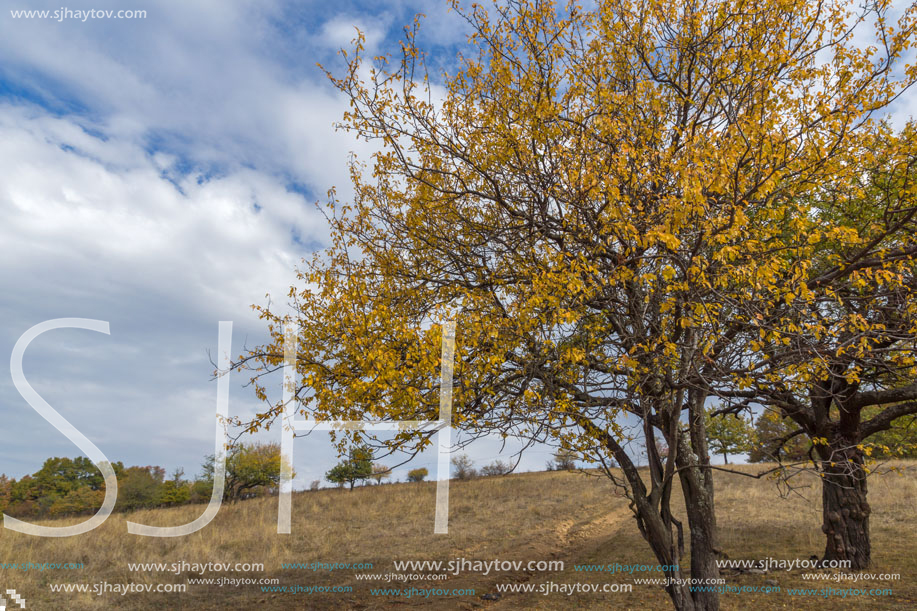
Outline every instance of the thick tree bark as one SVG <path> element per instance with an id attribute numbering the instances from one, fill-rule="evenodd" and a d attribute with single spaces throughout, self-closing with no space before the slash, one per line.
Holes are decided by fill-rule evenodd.
<path id="1" fill-rule="evenodd" d="M 867 475 L 864 470 L 861 457 L 854 457 L 848 461 L 823 464 L 823 531 L 827 537 L 824 560 L 847 560 L 851 562 L 850 568 L 857 570 L 868 568 L 871 560 L 869 525 L 870 508 L 867 502 Z"/>
<path id="2" fill-rule="evenodd" d="M 692 594 L 695 609 L 707 611 L 715 611 L 719 609 L 719 593 L 714 590 L 705 591 L 719 576 L 719 570 L 716 564 L 718 553 L 715 519 L 712 506 L 713 498 L 707 494 L 705 490 L 697 491 L 692 484 L 686 483 L 686 480 L 697 478 L 689 475 L 681 477 L 687 511 L 691 545 L 691 578 L 696 587 Z"/>
<path id="3" fill-rule="evenodd" d="M 692 398 L 689 419 L 690 446 L 684 435 L 679 435 L 679 448 L 676 458 L 687 513 L 691 544 L 691 578 L 696 587 L 692 594 L 696 609 L 715 611 L 719 608 L 719 592 L 704 590 L 720 577 L 716 561 L 719 555 L 719 549 L 714 504 L 713 482 L 704 421 L 704 395 L 698 394 Z"/>
<path id="4" fill-rule="evenodd" d="M 850 383 L 842 374 L 845 366 L 837 368 L 832 378 L 815 383 L 811 392 L 811 412 L 814 418 L 802 418 L 800 414 L 789 414 L 813 436 L 828 441 L 814 446 L 819 456 L 822 477 L 823 521 L 822 529 L 826 536 L 825 561 L 845 560 L 850 562 L 849 569 L 859 570 L 867 568 L 870 563 L 869 506 L 867 502 L 867 476 L 862 449 L 861 406 L 856 399 L 858 384 Z M 837 405 L 837 421 L 831 419 L 831 406 Z"/>

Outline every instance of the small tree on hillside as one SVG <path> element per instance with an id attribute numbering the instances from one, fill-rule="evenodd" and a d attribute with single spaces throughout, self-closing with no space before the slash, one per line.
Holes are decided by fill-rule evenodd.
<path id="1" fill-rule="evenodd" d="M 376 463 L 372 463 L 372 473 L 370 477 L 375 481 L 377 485 L 381 484 L 383 479 L 389 479 L 391 476 L 391 468 L 382 464 Z"/>
<path id="2" fill-rule="evenodd" d="M 236 501 L 258 490 L 267 490 L 279 484 L 281 464 L 281 449 L 279 443 L 261 443 L 247 444 L 241 443 L 234 446 L 228 450 L 226 458 L 224 500 Z M 207 484 L 212 488 L 214 468 L 214 456 L 208 454 L 203 465 L 203 473 L 201 478 L 206 484 L 195 485 L 197 496 L 206 492 Z"/>
<path id="3" fill-rule="evenodd" d="M 414 469 L 408 472 L 407 478 L 409 482 L 421 482 L 426 478 L 428 474 L 428 470 L 425 468 L 417 468 L 419 469 Z"/>
<path id="4" fill-rule="evenodd" d="M 338 464 L 326 473 L 325 478 L 329 481 L 336 484 L 341 487 L 348 483 L 351 491 L 357 482 L 372 476 L 373 472 L 372 457 L 372 453 L 370 449 L 363 447 L 359 447 L 351 450 L 347 459 L 338 463 Z"/>
<path id="5" fill-rule="evenodd" d="M 708 409 L 706 413 L 706 427 L 710 448 L 716 453 L 724 455 L 724 464 L 728 464 L 728 454 L 746 453 L 751 450 L 754 436 L 754 429 L 750 419 L 740 415 L 718 416 L 713 416 L 714 410 Z"/>
<path id="6" fill-rule="evenodd" d="M 513 465 L 497 460 L 481 469 L 481 476 L 499 476 L 507 474 L 511 472 L 513 468 Z"/>
<path id="7" fill-rule="evenodd" d="M 468 480 L 477 476 L 477 472 L 473 467 L 473 463 L 469 457 L 465 454 L 461 454 L 452 458 L 452 464 L 455 478 L 461 480 Z"/>
<path id="8" fill-rule="evenodd" d="M 154 507 L 160 503 L 165 471 L 161 466 L 132 466 L 125 469 L 119 480 L 118 503 L 121 509 L 133 510 Z"/>
<path id="9" fill-rule="evenodd" d="M 170 480 L 165 481 L 162 486 L 160 497 L 160 503 L 163 505 L 180 505 L 190 501 L 192 489 L 190 482 L 182 479 L 184 475 L 184 470 L 180 468 L 176 468 L 173 472 Z"/>
<path id="10" fill-rule="evenodd" d="M 574 470 L 576 467 L 576 454 L 572 450 L 565 448 L 559 448 L 555 451 L 553 462 L 548 464 L 549 470 L 555 470 L 559 471 L 564 470 Z"/>
<path id="11" fill-rule="evenodd" d="M 232 454 L 228 462 L 227 477 L 227 486 L 230 491 L 230 499 L 236 500 L 253 491 L 260 490 L 266 491 L 279 485 L 281 466 L 281 449 L 279 443 L 258 443 L 249 445 L 240 444 L 239 451 Z"/>

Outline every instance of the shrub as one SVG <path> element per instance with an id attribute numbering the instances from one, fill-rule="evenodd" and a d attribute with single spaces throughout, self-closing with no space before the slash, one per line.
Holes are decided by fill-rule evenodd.
<path id="1" fill-rule="evenodd" d="M 513 465 L 498 460 L 486 466 L 481 469 L 481 476 L 501 476 L 509 473 L 513 470 Z"/>

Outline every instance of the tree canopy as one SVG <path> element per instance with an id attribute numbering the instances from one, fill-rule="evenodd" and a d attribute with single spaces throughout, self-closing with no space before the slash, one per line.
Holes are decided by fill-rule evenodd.
<path id="1" fill-rule="evenodd" d="M 259 488 L 273 488 L 279 484 L 282 458 L 280 444 L 259 442 L 251 444 L 239 443 L 232 446 L 227 453 L 226 458 L 224 500 L 237 501 Z M 209 482 L 213 481 L 213 471 L 214 455 L 208 455 L 203 466 L 203 478 Z"/>
<path id="2" fill-rule="evenodd" d="M 749 462 L 803 462 L 808 461 L 808 452 L 811 446 L 802 431 L 797 428 L 790 419 L 781 416 L 779 412 L 774 410 L 765 410 L 758 417 L 755 424 L 754 440 L 753 445 L 749 453 Z"/>
<path id="3" fill-rule="evenodd" d="M 750 419 L 740 415 L 718 416 L 712 416 L 712 410 L 708 408 L 706 427 L 711 449 L 718 454 L 722 454 L 724 463 L 728 463 L 728 455 L 750 452 L 753 446 L 754 436 L 754 428 Z"/>
<path id="4" fill-rule="evenodd" d="M 422 481 L 426 478 L 428 474 L 428 470 L 425 468 L 417 468 L 409 471 L 407 477 L 407 481 L 412 482 L 418 482 Z"/>
<path id="5" fill-rule="evenodd" d="M 374 473 L 372 458 L 372 450 L 366 447 L 357 447 L 352 448 L 346 460 L 340 462 L 327 472 L 325 476 L 327 480 L 340 486 L 349 484 L 351 491 L 357 482 L 365 481 L 368 478 L 373 477 Z"/>

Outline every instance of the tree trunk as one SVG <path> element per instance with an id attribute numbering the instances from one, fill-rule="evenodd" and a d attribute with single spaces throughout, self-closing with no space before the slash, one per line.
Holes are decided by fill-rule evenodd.
<path id="1" fill-rule="evenodd" d="M 667 526 L 657 511 L 648 505 L 645 497 L 636 499 L 636 516 L 641 532 L 651 548 L 660 565 L 669 567 L 680 566 L 681 563 L 677 546 L 672 536 L 671 528 Z M 688 585 L 671 583 L 664 588 L 672 600 L 675 611 L 709 611 L 702 607 L 697 606 Z M 671 580 L 682 580 L 684 574 L 680 570 L 669 570 L 664 572 L 665 577 Z"/>
<path id="2" fill-rule="evenodd" d="M 867 502 L 867 487 L 866 474 L 860 456 L 855 456 L 845 462 L 823 463 L 823 524 L 822 529 L 827 538 L 824 560 L 849 560 L 851 569 L 860 570 L 868 567 L 871 559 L 869 528 L 869 520 L 870 508 Z"/>
<path id="3" fill-rule="evenodd" d="M 665 588 L 677 611 L 719 611 L 719 593 L 715 591 L 705 592 L 691 591 L 691 585 L 677 582 L 686 581 L 681 566 L 683 547 L 682 526 L 670 514 L 668 496 L 654 479 L 653 490 L 648 493 L 645 483 L 632 459 L 614 437 L 599 429 L 589 419 L 581 418 L 577 421 L 586 431 L 604 442 L 621 469 L 630 487 L 633 511 L 641 534 L 648 543 L 660 565 L 679 568 L 664 573 L 671 583 Z M 691 446 L 677 428 L 673 428 L 674 437 L 670 446 L 676 466 L 689 465 L 694 468 L 679 473 L 688 514 L 691 543 L 691 578 L 696 579 L 711 579 L 719 576 L 716 560 L 716 528 L 713 506 L 712 473 L 697 464 L 697 455 L 692 455 Z M 705 464 L 709 466 L 709 456 L 706 451 L 705 439 L 700 438 L 698 450 Z M 647 436 L 648 448 L 655 447 Z M 702 424 L 699 433 L 703 434 Z"/>
<path id="4" fill-rule="evenodd" d="M 687 438 L 681 437 L 676 462 L 679 468 L 679 476 L 687 513 L 691 544 L 691 577 L 695 586 L 692 594 L 695 609 L 706 611 L 717 611 L 719 607 L 719 593 L 715 590 L 705 591 L 707 587 L 713 586 L 713 580 L 719 579 L 719 570 L 716 564 L 719 553 L 714 505 L 713 474 L 709 468 L 709 455 L 705 444 L 703 422 L 703 411 L 692 409 L 691 420 L 693 440 L 689 447 Z"/>

